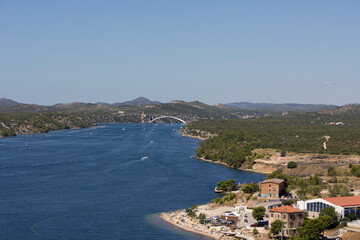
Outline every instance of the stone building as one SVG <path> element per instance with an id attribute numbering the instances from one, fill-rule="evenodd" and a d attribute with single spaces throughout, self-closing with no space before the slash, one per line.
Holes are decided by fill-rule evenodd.
<path id="1" fill-rule="evenodd" d="M 283 206 L 275 208 L 269 210 L 270 214 L 269 215 L 269 224 L 273 223 L 275 220 L 279 220 L 283 222 L 283 228 L 282 230 L 283 236 L 292 236 L 296 234 L 296 229 L 301 226 L 304 220 L 304 216 L 305 212 L 304 211 L 297 208 L 295 208 L 291 206 Z"/>

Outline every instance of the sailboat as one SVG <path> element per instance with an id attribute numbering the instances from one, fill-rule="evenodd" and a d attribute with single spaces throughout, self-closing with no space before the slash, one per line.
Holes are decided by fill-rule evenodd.
<path id="1" fill-rule="evenodd" d="M 25 147 L 28 148 L 29 146 L 27 140 L 27 135 L 26 138 Z"/>

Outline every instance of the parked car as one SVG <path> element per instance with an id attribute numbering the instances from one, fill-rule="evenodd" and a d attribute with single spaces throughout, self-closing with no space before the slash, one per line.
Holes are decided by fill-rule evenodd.
<path id="1" fill-rule="evenodd" d="M 250 227 L 259 227 L 268 226 L 268 221 L 261 221 L 250 225 Z"/>

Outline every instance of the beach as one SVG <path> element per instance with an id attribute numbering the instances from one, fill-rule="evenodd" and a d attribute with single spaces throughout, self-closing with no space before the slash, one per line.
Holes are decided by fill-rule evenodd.
<path id="1" fill-rule="evenodd" d="M 169 223 L 175 226 L 184 230 L 204 235 L 214 239 L 235 239 L 232 237 L 226 236 L 223 232 L 231 231 L 227 227 L 223 226 L 219 226 L 215 227 L 208 224 L 200 224 L 199 219 L 193 219 L 187 216 L 186 212 L 179 210 L 176 211 L 172 212 L 161 213 L 159 214 L 160 218 Z M 209 216 L 220 215 L 222 211 L 233 209 L 234 208 L 228 207 L 221 207 L 217 209 L 209 210 L 204 210 L 209 206 L 207 205 L 198 206 L 199 212 L 206 212 L 206 215 Z"/>

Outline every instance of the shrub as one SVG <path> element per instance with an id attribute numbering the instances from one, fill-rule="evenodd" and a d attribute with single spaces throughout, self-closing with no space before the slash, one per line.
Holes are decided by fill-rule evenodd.
<path id="1" fill-rule="evenodd" d="M 351 221 L 358 219 L 357 218 L 355 214 L 351 213 L 345 216 Z"/>
<path id="2" fill-rule="evenodd" d="M 337 173 L 334 167 L 332 166 L 331 165 L 328 169 L 328 176 L 336 176 Z"/>
<path id="3" fill-rule="evenodd" d="M 292 168 L 296 168 L 297 167 L 297 163 L 292 161 L 291 161 L 287 164 L 287 168 L 292 169 Z"/>

